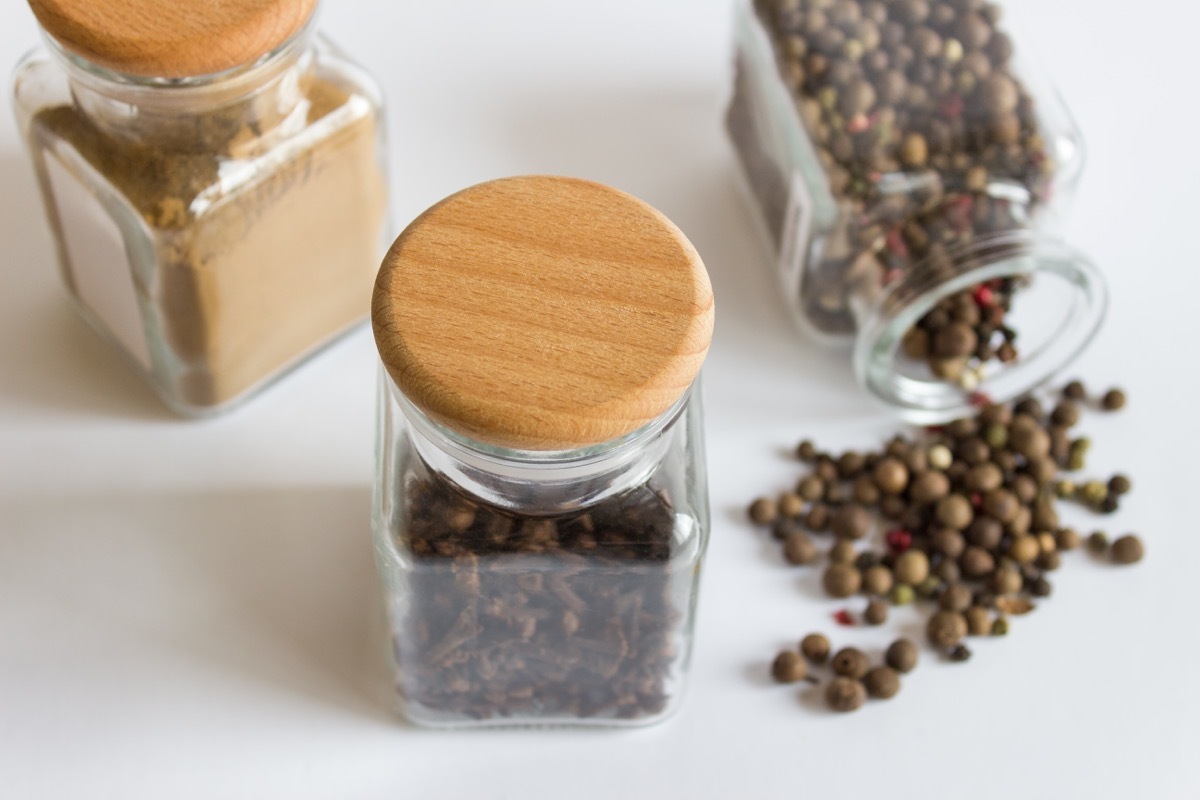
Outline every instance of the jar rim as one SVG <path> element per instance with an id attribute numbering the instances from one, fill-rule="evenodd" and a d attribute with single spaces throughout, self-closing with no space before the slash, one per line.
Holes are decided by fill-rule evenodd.
<path id="1" fill-rule="evenodd" d="M 853 353 L 853 369 L 859 381 L 873 395 L 897 411 L 905 421 L 922 425 L 939 424 L 974 413 L 980 403 L 1004 403 L 1037 388 L 1075 360 L 1091 341 L 1107 315 L 1108 293 L 1102 273 L 1088 257 L 1061 241 L 1021 229 L 983 238 L 948 253 L 953 263 L 973 262 L 973 266 L 960 268 L 950 277 L 935 278 L 918 263 L 905 278 L 885 288 L 873 301 L 862 318 L 867 321 L 856 336 Z M 1034 290 L 1039 281 L 1057 281 L 1068 297 L 1054 328 L 1031 349 L 1022 341 L 1023 355 L 1008 366 L 992 364 L 976 386 L 964 387 L 935 376 L 906 375 L 899 367 L 902 340 L 907 331 L 944 298 L 993 280 L 1008 278 L 1029 279 L 1033 285 L 1022 287 L 1016 298 Z"/>

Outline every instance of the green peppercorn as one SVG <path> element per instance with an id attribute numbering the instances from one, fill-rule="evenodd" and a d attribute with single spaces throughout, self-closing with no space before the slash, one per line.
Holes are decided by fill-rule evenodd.
<path id="1" fill-rule="evenodd" d="M 948 659 L 953 662 L 960 663 L 971 659 L 972 653 L 965 645 L 959 644 L 952 647 L 947 654 Z"/>
<path id="2" fill-rule="evenodd" d="M 776 681 L 782 683 L 793 683 L 803 680 L 807 675 L 807 663 L 798 653 L 789 650 L 778 653 L 771 666 L 771 674 Z"/>
<path id="3" fill-rule="evenodd" d="M 778 508 L 776 503 L 773 499 L 765 497 L 758 497 L 749 507 L 749 514 L 750 518 L 755 524 L 762 525 L 768 525 L 774 522 L 778 515 Z"/>
<path id="4" fill-rule="evenodd" d="M 831 709 L 840 712 L 846 712 L 853 711 L 861 707 L 866 701 L 867 696 L 866 689 L 860 681 L 843 676 L 839 676 L 827 683 L 825 691 L 825 698 L 828 705 Z"/>
<path id="5" fill-rule="evenodd" d="M 889 666 L 876 666 L 868 671 L 863 678 L 863 684 L 869 696 L 878 699 L 888 699 L 896 695 L 900 688 L 899 674 L 895 669 Z"/>
<path id="6" fill-rule="evenodd" d="M 865 654 L 857 648 L 848 647 L 840 650 L 834 655 L 831 665 L 835 674 L 855 679 L 861 679 L 866 673 L 870 667 L 869 660 Z"/>
<path id="7" fill-rule="evenodd" d="M 1002 616 L 996 618 L 993 623 L 991 632 L 993 636 L 1006 636 L 1009 632 L 1009 623 L 1007 618 Z"/>
<path id="8" fill-rule="evenodd" d="M 1127 534 L 1114 541 L 1111 550 L 1111 557 L 1114 563 L 1125 565 L 1135 563 L 1143 559 L 1144 553 L 1144 547 L 1140 539 L 1136 535 Z"/>
<path id="9" fill-rule="evenodd" d="M 836 598 L 844 598 L 849 597 L 857 593 L 861 587 L 862 576 L 860 572 L 849 563 L 833 563 L 826 570 L 822 578 L 823 586 L 827 594 Z"/>
<path id="10" fill-rule="evenodd" d="M 880 625 L 887 621 L 888 613 L 888 604 L 881 600 L 877 599 L 871 599 L 864 610 L 862 617 L 865 623 L 869 625 Z"/>
<path id="11" fill-rule="evenodd" d="M 1105 552 L 1108 548 L 1108 539 L 1105 532 L 1097 530 L 1092 533 L 1088 538 L 1087 543 L 1089 550 L 1097 554 Z"/>
<path id="12" fill-rule="evenodd" d="M 993 450 L 998 450 L 1007 446 L 1009 433 L 1007 426 L 998 423 L 989 425 L 985 430 L 984 439 L 987 445 Z"/>
<path id="13" fill-rule="evenodd" d="M 1100 481 L 1093 480 L 1085 482 L 1081 488 L 1080 486 L 1079 492 L 1083 499 L 1090 504 L 1097 505 L 1101 504 L 1108 497 L 1108 490 L 1106 485 Z"/>
<path id="14" fill-rule="evenodd" d="M 1073 496 L 1077 490 L 1077 486 L 1073 481 L 1067 480 L 1061 480 L 1056 485 L 1056 496 L 1062 499 L 1067 499 Z"/>
<path id="15" fill-rule="evenodd" d="M 810 633 L 801 640 L 800 651 L 808 660 L 815 664 L 822 664 L 828 659 L 831 649 L 830 641 L 823 634 L 817 633 Z"/>
<path id="16" fill-rule="evenodd" d="M 915 599 L 915 592 L 912 586 L 901 583 L 895 585 L 892 590 L 890 596 L 890 600 L 893 605 L 899 606 L 911 604 Z"/>
<path id="17" fill-rule="evenodd" d="M 942 581 L 935 576 L 931 575 L 920 582 L 915 588 L 917 596 L 923 599 L 931 599 L 937 596 L 943 586 Z"/>
<path id="18" fill-rule="evenodd" d="M 947 648 L 959 643 L 967 634 L 967 623 L 963 615 L 954 611 L 940 610 L 930 617 L 926 630 L 928 638 L 933 645 L 940 648 Z"/>
<path id="19" fill-rule="evenodd" d="M 1112 496 L 1122 496 L 1130 492 L 1132 488 L 1131 480 L 1125 474 L 1116 474 L 1108 481 L 1108 493 Z"/>

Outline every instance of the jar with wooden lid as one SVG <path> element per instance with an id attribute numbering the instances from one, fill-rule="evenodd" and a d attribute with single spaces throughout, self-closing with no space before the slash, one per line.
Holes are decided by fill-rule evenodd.
<path id="1" fill-rule="evenodd" d="M 379 256 L 386 246 L 386 187 L 380 93 L 371 78 L 314 31 L 314 0 L 240 0 L 218 3 L 178 3 L 154 0 L 28 0 L 44 34 L 44 45 L 25 58 L 15 72 L 15 110 L 35 167 L 67 292 L 84 318 L 123 353 L 170 407 L 184 415 L 205 415 L 228 409 L 366 318 Z"/>
<path id="2" fill-rule="evenodd" d="M 429 208 L 400 235 L 385 258 L 376 283 L 372 319 L 382 363 L 374 515 L 375 554 L 385 588 L 398 696 L 405 715 L 416 723 L 441 727 L 537 724 L 634 725 L 657 721 L 678 707 L 691 648 L 697 588 L 708 535 L 709 517 L 698 375 L 710 344 L 714 310 L 712 290 L 701 259 L 681 231 L 652 207 L 615 189 L 577 179 L 544 176 L 503 179 L 466 189 Z"/>

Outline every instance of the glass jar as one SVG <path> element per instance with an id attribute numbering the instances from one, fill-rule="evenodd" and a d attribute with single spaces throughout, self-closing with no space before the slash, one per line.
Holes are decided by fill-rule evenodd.
<path id="1" fill-rule="evenodd" d="M 372 320 L 382 359 L 374 514 L 375 545 L 392 635 L 395 682 L 403 713 L 415 723 L 441 727 L 538 724 L 633 725 L 658 721 L 679 703 L 690 652 L 699 574 L 710 530 L 700 397 L 694 384 L 709 344 L 713 317 L 712 289 L 698 255 L 676 227 L 647 205 L 608 187 L 568 178 L 526 177 L 495 181 L 467 189 L 433 206 L 403 232 L 385 259 L 376 286 Z"/>
<path id="2" fill-rule="evenodd" d="M 1091 261 L 1058 239 L 1057 226 L 1082 168 L 1083 141 L 1061 101 L 1005 33 L 998 5 L 979 0 L 745 0 L 737 4 L 735 82 L 726 122 L 791 312 L 803 330 L 824 339 L 853 339 L 852 366 L 862 385 L 916 423 L 935 423 L 964 415 L 972 405 L 1008 400 L 1038 385 L 1072 360 L 1091 339 L 1104 318 L 1107 296 L 1104 281 Z"/>
<path id="3" fill-rule="evenodd" d="M 276 3 L 269 15 L 246 13 L 223 4 L 205 4 L 180 17 L 177 4 L 139 0 L 122 14 L 81 0 L 32 4 L 45 33 L 45 45 L 25 58 L 14 74 L 15 109 L 37 173 L 65 285 L 82 317 L 123 352 L 169 406 L 184 415 L 204 415 L 230 408 L 365 318 L 379 255 L 385 246 L 386 188 L 380 94 L 371 79 L 313 31 L 313 0 Z"/>

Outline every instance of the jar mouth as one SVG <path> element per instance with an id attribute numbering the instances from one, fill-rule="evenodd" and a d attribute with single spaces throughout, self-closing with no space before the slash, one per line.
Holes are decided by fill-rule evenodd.
<path id="1" fill-rule="evenodd" d="M 922 425 L 938 424 L 972 414 L 983 402 L 1005 403 L 1041 385 L 1073 361 L 1085 349 L 1101 325 L 1107 311 L 1108 293 L 1102 274 L 1087 257 L 1062 242 L 1046 239 L 1025 230 L 981 239 L 948 255 L 958 267 L 950 277 L 933 277 L 918 264 L 905 278 L 884 289 L 859 318 L 866 321 L 855 341 L 853 356 L 855 376 L 872 394 L 899 412 L 905 421 Z M 994 360 L 984 363 L 978 385 L 964 387 L 933 375 L 927 365 L 905 357 L 900 346 L 906 333 L 944 298 L 998 279 L 1017 279 L 1022 285 L 1016 290 L 1005 324 L 1017 332 L 1018 358 L 1006 365 Z"/>

